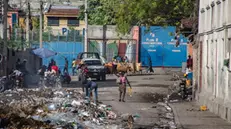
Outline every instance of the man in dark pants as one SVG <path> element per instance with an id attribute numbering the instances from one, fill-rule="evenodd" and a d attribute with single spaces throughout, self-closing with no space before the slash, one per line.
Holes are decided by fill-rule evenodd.
<path id="1" fill-rule="evenodd" d="M 148 57 L 149 65 L 148 71 L 151 73 L 155 72 L 154 71 L 152 67 L 152 61 L 150 56 Z"/>
<path id="2" fill-rule="evenodd" d="M 98 100 L 98 87 L 97 83 L 91 80 L 91 78 L 88 78 L 84 83 L 86 90 L 86 97 L 88 97 L 88 102 L 90 102 L 90 98 L 92 94 L 93 89 L 94 91 L 94 103 L 97 104 Z"/>
<path id="3" fill-rule="evenodd" d="M 68 74 L 68 61 L 66 57 L 65 59 L 65 64 L 64 68 L 63 73 L 67 72 Z"/>

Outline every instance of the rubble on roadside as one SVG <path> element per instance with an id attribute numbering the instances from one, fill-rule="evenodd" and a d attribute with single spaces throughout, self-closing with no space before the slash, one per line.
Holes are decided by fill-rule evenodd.
<path id="1" fill-rule="evenodd" d="M 171 107 L 167 104 L 169 103 L 158 102 L 160 103 L 157 103 L 158 116 L 159 120 L 157 123 L 158 126 L 159 124 L 159 128 L 163 128 L 166 129 L 164 128 L 171 129 L 177 129 L 177 128 L 174 118 L 174 114 Z"/>
<path id="2" fill-rule="evenodd" d="M 27 129 L 32 128 L 36 128 L 75 129 L 93 128 L 96 129 L 112 128 L 116 128 L 116 123 L 117 115 L 112 111 L 111 106 L 101 104 L 97 105 L 93 103 L 89 103 L 85 101 L 80 93 L 75 89 L 71 90 L 57 89 L 16 89 L 6 91 L 0 95 L 0 128 L 9 128 L 14 129 L 25 128 Z"/>

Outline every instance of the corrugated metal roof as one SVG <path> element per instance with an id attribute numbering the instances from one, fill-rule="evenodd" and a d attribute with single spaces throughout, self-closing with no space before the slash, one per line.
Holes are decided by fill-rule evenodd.
<path id="1" fill-rule="evenodd" d="M 79 8 L 74 6 L 60 5 L 52 5 L 47 13 L 44 14 L 55 15 L 76 15 L 77 16 L 79 12 Z"/>

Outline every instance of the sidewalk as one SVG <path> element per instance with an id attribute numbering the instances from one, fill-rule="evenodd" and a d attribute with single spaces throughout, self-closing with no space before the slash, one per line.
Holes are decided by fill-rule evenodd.
<path id="1" fill-rule="evenodd" d="M 175 117 L 175 121 L 177 125 L 178 129 L 231 129 L 231 124 L 210 112 L 208 111 L 199 111 L 199 106 L 195 103 L 197 102 L 184 102 L 180 103 L 170 103 L 171 108 L 172 107 Z"/>

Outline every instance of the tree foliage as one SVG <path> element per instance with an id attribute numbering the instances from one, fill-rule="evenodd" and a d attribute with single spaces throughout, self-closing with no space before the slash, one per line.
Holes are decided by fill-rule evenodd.
<path id="1" fill-rule="evenodd" d="M 110 2 L 113 0 L 88 0 L 88 11 L 87 9 L 88 16 L 88 20 L 89 24 L 94 25 L 115 25 L 115 13 L 113 9 L 113 5 Z M 79 19 L 83 20 L 84 18 L 85 10 L 85 6 L 83 5 L 81 6 L 80 7 L 80 12 Z"/>
<path id="2" fill-rule="evenodd" d="M 180 25 L 180 20 L 183 18 L 190 17 L 193 13 L 195 5 L 195 0 L 89 0 L 89 9 L 87 12 L 89 15 L 89 24 L 102 25 L 111 24 L 117 26 L 117 30 L 122 34 L 125 34 L 129 32 L 131 27 L 135 25 L 142 25 L 146 26 L 155 25 L 159 25 L 163 26 L 168 25 L 172 25 L 176 26 Z M 84 6 L 81 6 L 81 12 L 80 19 L 84 19 Z"/>

